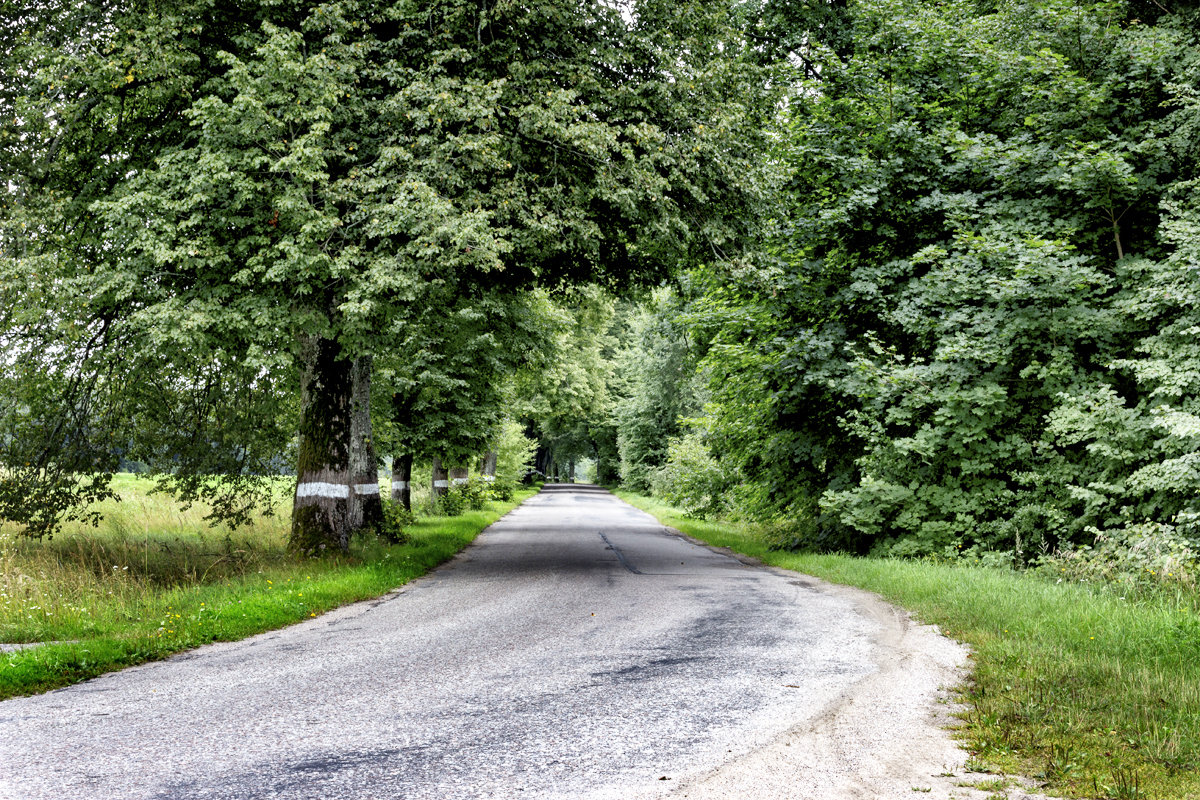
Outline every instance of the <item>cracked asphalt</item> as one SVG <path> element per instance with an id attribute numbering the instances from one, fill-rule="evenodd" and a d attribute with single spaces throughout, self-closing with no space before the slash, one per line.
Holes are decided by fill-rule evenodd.
<path id="1" fill-rule="evenodd" d="M 0 799 L 136 798 L 604 798 L 804 796 L 913 796 L 910 776 L 895 777 L 894 786 L 834 791 L 842 752 L 773 761 L 745 776 L 737 771 L 807 731 L 818 731 L 881 673 L 909 625 L 878 602 L 793 574 L 756 566 L 691 542 L 594 486 L 551 486 L 497 523 L 447 566 L 381 599 L 346 607 L 296 626 L 234 643 L 221 643 L 43 695 L 0 702 Z M 935 658 L 942 670 L 905 696 L 919 701 L 897 733 L 883 737 L 903 749 L 905 737 L 934 736 L 936 748 L 899 757 L 916 765 L 961 757 L 927 718 L 941 682 L 953 676 L 964 653 L 952 647 Z"/>

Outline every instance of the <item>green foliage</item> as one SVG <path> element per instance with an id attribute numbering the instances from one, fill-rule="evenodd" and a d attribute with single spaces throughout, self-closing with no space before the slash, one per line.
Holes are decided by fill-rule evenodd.
<path id="1" fill-rule="evenodd" d="M 468 511 L 478 511 L 486 508 L 489 500 L 497 497 L 488 483 L 475 478 L 465 483 L 452 485 L 437 499 L 436 510 L 441 514 L 447 517 L 457 517 Z M 511 499 L 512 493 L 510 489 L 507 493 Z"/>
<path id="2" fill-rule="evenodd" d="M 459 517 L 469 506 L 471 496 L 468 485 L 455 485 L 448 488 L 446 492 L 437 499 L 436 510 L 442 515 L 448 517 Z"/>
<path id="3" fill-rule="evenodd" d="M 222 518 L 241 519 L 256 475 L 278 460 L 295 425 L 298 342 L 315 336 L 339 344 L 347 357 L 399 352 L 379 393 L 399 395 L 401 408 L 428 407 L 444 427 L 407 436 L 405 452 L 469 450 L 494 434 L 515 364 L 531 361 L 521 336 L 487 328 L 495 316 L 521 331 L 504 305 L 514 290 L 532 286 L 649 283 L 716 247 L 736 251 L 751 228 L 758 191 L 751 166 L 775 95 L 747 51 L 740 26 L 721 5 L 641 2 L 634 17 L 607 2 L 492 3 L 343 0 L 300 2 L 62 3 L 50 0 L 4 15 L 0 72 L 0 338 L 7 352 L 37 354 L 28 369 L 0 375 L 0 396 L 19 398 L 0 411 L 7 498 L 36 490 L 57 504 L 32 524 L 44 527 L 94 496 L 59 476 L 108 470 L 117 445 L 132 459 L 159 463 L 183 497 L 202 497 L 214 485 L 241 487 L 212 506 Z M 422 343 L 411 366 L 395 343 L 407 336 Z M 579 447 L 576 430 L 552 430 L 567 450 Z M 543 407 L 567 416 L 578 404 L 552 401 Z M 8 504 L 6 515 L 29 519 L 29 510 Z M 234 484 L 208 481 L 213 474 L 239 476 Z"/>
<path id="4" fill-rule="evenodd" d="M 1133 591 L 1139 586 L 1158 586 L 1179 587 L 1195 592 L 1200 578 L 1200 548 L 1195 537 L 1183 535 L 1173 526 L 1150 522 L 1132 525 L 1106 533 L 1098 533 L 1092 543 L 1064 548 L 1041 559 L 1039 568 L 1057 579 L 1119 583 Z"/>
<path id="5" fill-rule="evenodd" d="M 614 399 L 612 392 L 614 370 L 616 302 L 611 294 L 596 286 L 584 286 L 573 290 L 557 302 L 546 296 L 542 297 L 543 313 L 551 335 L 547 347 L 533 367 L 517 373 L 515 385 L 517 415 L 529 421 L 529 433 L 537 435 L 540 450 L 537 468 L 549 474 L 553 465 L 563 468 L 569 463 L 591 454 L 594 448 L 592 428 L 608 418 Z"/>
<path id="6" fill-rule="evenodd" d="M 668 460 L 668 441 L 681 434 L 681 419 L 696 413 L 703 401 L 696 372 L 696 356 L 686 331 L 679 319 L 685 301 L 677 292 L 664 288 L 654 291 L 646 302 L 637 308 L 629 320 L 629 342 L 617 359 L 626 393 L 612 410 L 617 430 L 616 442 L 620 457 L 621 484 L 634 491 L 645 491 L 649 489 L 654 471 Z"/>
<path id="7" fill-rule="evenodd" d="M 505 503 L 510 502 L 517 492 L 517 484 L 511 481 L 501 480 L 498 479 L 490 484 L 488 491 L 491 497 L 498 501 Z"/>
<path id="8" fill-rule="evenodd" d="M 504 420 L 494 446 L 497 454 L 495 485 L 499 487 L 514 487 L 519 483 L 533 463 L 538 447 L 538 442 L 526 436 L 524 426 L 512 420 Z M 509 489 L 499 489 L 504 492 Z"/>
<path id="9" fill-rule="evenodd" d="M 461 487 L 465 496 L 467 508 L 471 510 L 482 510 L 487 507 L 488 502 L 495 497 L 489 484 L 479 480 L 473 480 L 469 483 Z"/>
<path id="10" fill-rule="evenodd" d="M 145 277 L 133 270 L 112 268 L 114 228 L 95 207 L 126 179 L 149 169 L 164 152 L 192 134 L 180 103 L 211 80 L 218 68 L 216 54 L 247 26 L 259 24 L 258 9 L 204 8 L 204 23 L 188 23 L 202 9 L 185 1 L 160 14 L 147 3 L 49 3 L 22 6 L 19 15 L 4 15 L 6 32 L 0 56 L 0 172 L 7 177 L 0 189 L 0 392 L 0 458 L 6 498 L 38 498 L 23 508 L 6 503 L 0 513 L 38 535 L 52 533 L 62 520 L 104 494 L 93 477 L 78 482 L 74 475 L 99 476 L 131 458 L 151 464 L 184 499 L 213 499 L 216 517 L 244 524 L 248 506 L 260 506 L 267 494 L 256 475 L 276 471 L 294 426 L 286 394 L 291 381 L 275 330 L 249 305 L 223 302 L 228 288 L 190 294 L 182 270 L 159 266 Z M 231 477 L 231 481 L 211 482 L 212 473 Z"/>
<path id="11" fill-rule="evenodd" d="M 839 46 L 812 49 L 822 69 L 800 76 L 775 153 L 785 203 L 774 226 L 774 264 L 704 276 L 706 292 L 689 312 L 697 337 L 710 343 L 703 363 L 711 377 L 711 448 L 745 476 L 747 505 L 760 516 L 802 519 L 797 542 L 904 555 L 936 554 L 959 547 L 1011 552 L 1020 564 L 1046 551 L 1151 521 L 1189 533 L 1196 496 L 1193 344 L 1196 222 L 1190 195 L 1195 169 L 1195 36 L 1170 15 L 1142 25 L 1122 3 L 1044 3 L 1007 6 L 893 0 L 850 4 Z"/>
<path id="12" fill-rule="evenodd" d="M 681 509 L 690 516 L 705 517 L 718 517 L 732 511 L 731 504 L 740 477 L 722 468 L 722 463 L 712 456 L 705 436 L 702 431 L 690 430 L 680 436 L 671 438 L 668 443 L 665 464 L 653 471 L 650 483 L 653 495 Z"/>
<path id="13" fill-rule="evenodd" d="M 416 520 L 415 515 L 401 504 L 384 498 L 382 504 L 383 518 L 378 533 L 389 542 L 395 544 L 402 544 L 408 541 L 410 537 L 409 530 Z"/>
<path id="14" fill-rule="evenodd" d="M 542 292 L 494 292 L 475 298 L 447 298 L 396 321 L 391 346 L 377 358 L 373 387 L 376 442 L 382 451 L 440 457 L 449 462 L 465 462 L 494 447 L 507 415 L 512 411 L 514 374 L 523 369 L 534 369 L 554 343 L 555 321 L 547 316 L 547 304 Z"/>

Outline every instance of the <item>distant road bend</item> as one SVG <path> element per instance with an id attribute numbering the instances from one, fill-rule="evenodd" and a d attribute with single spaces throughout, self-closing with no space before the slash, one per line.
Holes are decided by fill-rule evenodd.
<path id="1" fill-rule="evenodd" d="M 26 800 L 181 798 L 431 798 L 851 798 L 976 797 L 937 773 L 960 771 L 963 757 L 931 718 L 941 686 L 955 680 L 963 649 L 867 595 L 745 562 L 688 541 L 598 487 L 553 484 L 492 527 L 450 564 L 380 600 L 349 606 L 293 627 L 234 643 L 222 643 L 44 695 L 0 702 L 0 798 Z"/>

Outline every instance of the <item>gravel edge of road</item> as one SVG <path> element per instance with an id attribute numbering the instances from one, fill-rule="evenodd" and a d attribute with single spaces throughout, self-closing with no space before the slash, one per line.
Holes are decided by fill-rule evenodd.
<path id="1" fill-rule="evenodd" d="M 937 626 L 917 622 L 908 611 L 889 603 L 875 593 L 770 565 L 726 547 L 715 546 L 665 525 L 666 530 L 690 543 L 789 578 L 812 590 L 846 597 L 860 613 L 878 623 L 876 672 L 863 679 L 811 721 L 800 724 L 758 750 L 677 785 L 669 795 L 690 800 L 733 800 L 752 796 L 759 800 L 898 800 L 917 796 L 938 800 L 1054 800 L 1036 791 L 1036 782 L 1026 777 L 972 772 L 967 769 L 970 756 L 952 736 L 958 714 L 966 708 L 957 698 L 959 688 L 970 678 L 970 648 L 943 635 Z"/>

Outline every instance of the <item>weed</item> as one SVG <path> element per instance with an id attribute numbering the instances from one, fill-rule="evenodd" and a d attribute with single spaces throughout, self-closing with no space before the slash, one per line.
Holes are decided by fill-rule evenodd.
<path id="1" fill-rule="evenodd" d="M 1141 791 L 1138 774 L 1132 769 L 1118 769 L 1113 772 L 1113 784 L 1111 790 L 1111 797 L 1115 800 L 1142 800 L 1145 796 Z"/>
<path id="2" fill-rule="evenodd" d="M 1053 743 L 1047 755 L 1045 769 L 1043 775 L 1049 781 L 1063 780 L 1078 768 L 1069 745 Z"/>
<path id="3" fill-rule="evenodd" d="M 1010 785 L 1011 781 L 1006 778 L 997 778 L 995 779 L 985 780 L 970 784 L 968 784 L 981 791 L 1002 792 Z"/>

